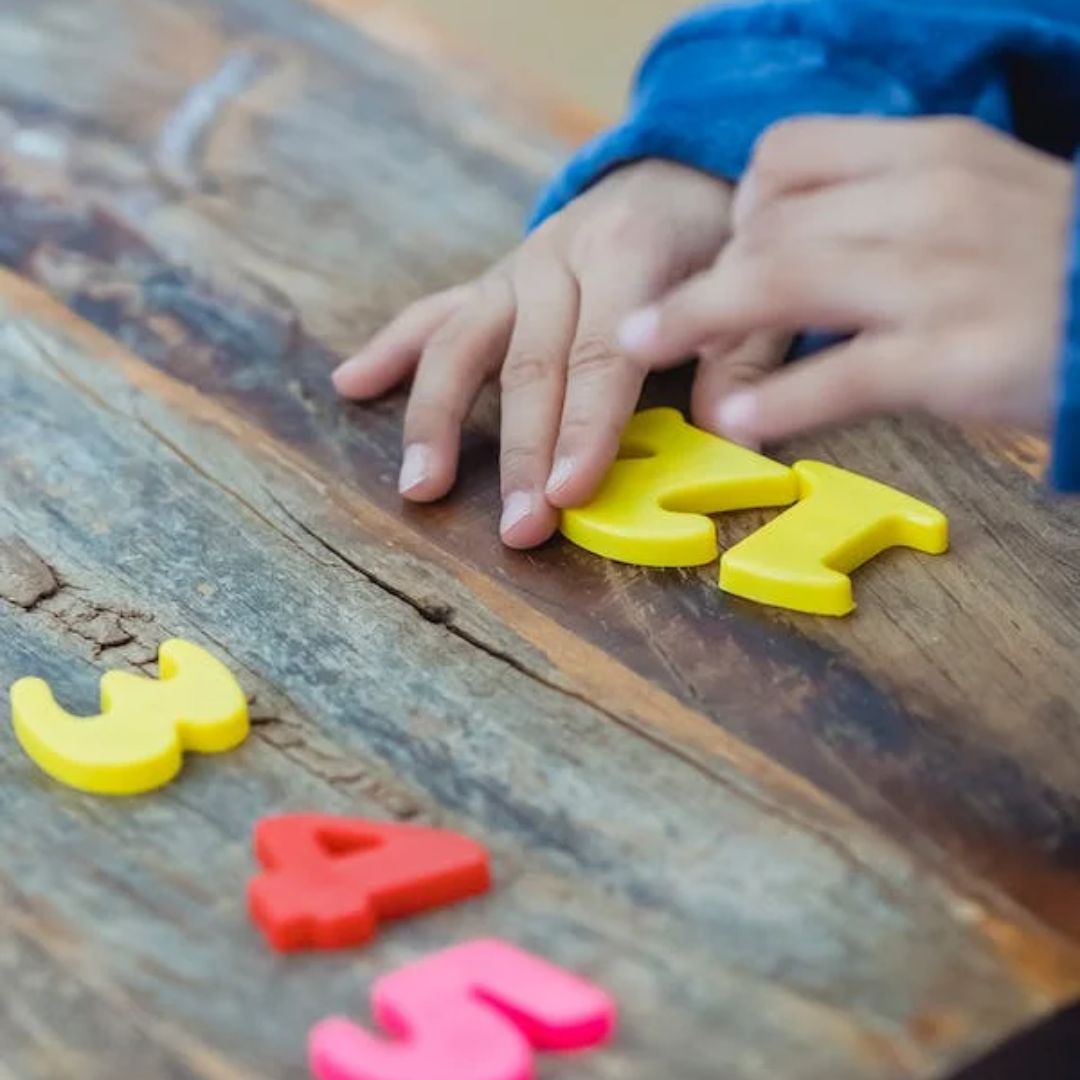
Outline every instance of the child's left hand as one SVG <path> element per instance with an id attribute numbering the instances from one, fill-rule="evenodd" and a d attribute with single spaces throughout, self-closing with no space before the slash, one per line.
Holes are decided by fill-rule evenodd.
<path id="1" fill-rule="evenodd" d="M 692 353 L 703 343 L 763 330 L 820 330 L 855 334 L 853 339 L 729 396 L 718 408 L 714 428 L 752 446 L 867 414 L 920 409 L 950 420 L 984 421 L 1044 429 L 1050 419 L 1063 324 L 1074 175 L 1071 166 L 971 121 L 948 119 L 910 121 L 816 119 L 785 122 L 764 136 L 737 200 L 735 238 L 711 268 L 623 324 L 622 343 L 627 351 L 655 365 Z"/>

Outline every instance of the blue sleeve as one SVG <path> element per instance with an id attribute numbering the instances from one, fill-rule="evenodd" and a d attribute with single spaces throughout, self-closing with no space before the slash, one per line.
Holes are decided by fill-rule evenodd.
<path id="1" fill-rule="evenodd" d="M 1080 155 L 1077 159 L 1078 175 L 1072 234 L 1072 244 L 1066 303 L 1067 316 L 1057 392 L 1057 409 L 1053 450 L 1050 469 L 1050 483 L 1061 492 L 1080 493 Z"/>
<path id="2" fill-rule="evenodd" d="M 764 0 L 759 3 L 711 5 L 675 24 L 654 46 L 640 68 L 628 116 L 617 126 L 582 149 L 544 194 L 531 223 L 537 225 L 618 166 L 650 156 L 669 159 L 735 180 L 744 172 L 759 134 L 781 118 L 808 114 L 912 116 L 966 114 L 1070 157 L 1080 140 L 1080 3 L 1071 0 Z"/>

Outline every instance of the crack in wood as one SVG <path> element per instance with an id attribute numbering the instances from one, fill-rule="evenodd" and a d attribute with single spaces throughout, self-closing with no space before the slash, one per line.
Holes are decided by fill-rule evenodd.
<path id="1" fill-rule="evenodd" d="M 47 599 L 55 595 L 62 587 L 60 580 L 52 568 L 24 541 L 17 537 L 0 540 L 0 597 L 27 612 L 32 612 Z"/>
<path id="2" fill-rule="evenodd" d="M 454 622 L 452 608 L 449 619 L 433 619 L 425 604 L 360 564 L 301 520 L 273 495 L 267 492 L 283 513 L 306 535 L 371 584 L 411 607 L 424 619 L 442 626 L 449 633 L 492 658 L 505 664 L 545 688 L 578 702 L 679 760 L 758 808 L 767 815 L 813 837 L 840 859 L 851 873 L 868 876 L 891 898 L 902 904 L 905 899 L 891 881 L 863 860 L 837 837 L 807 821 L 804 817 L 748 788 L 627 716 L 612 711 L 581 692 L 549 679 L 507 651 L 492 645 Z"/>
<path id="3" fill-rule="evenodd" d="M 53 620 L 65 632 L 91 645 L 93 659 L 98 660 L 104 655 L 116 651 L 129 666 L 143 670 L 157 665 L 156 637 L 152 641 L 145 628 L 154 621 L 152 616 L 129 608 L 88 599 L 22 539 L 0 541 L 0 598 L 13 604 L 29 615 L 39 614 Z"/>

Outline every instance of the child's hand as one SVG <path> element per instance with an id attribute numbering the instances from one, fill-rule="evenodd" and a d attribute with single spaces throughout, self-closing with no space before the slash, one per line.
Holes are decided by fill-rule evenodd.
<path id="1" fill-rule="evenodd" d="M 501 533 L 511 546 L 528 547 L 546 540 L 557 524 L 557 507 L 587 500 L 616 456 L 620 433 L 636 405 L 646 372 L 655 365 L 626 359 L 616 344 L 618 324 L 630 313 L 713 263 L 730 234 L 732 187 L 699 172 L 661 161 L 647 161 L 616 172 L 538 229 L 519 249 L 475 282 L 428 298 L 408 309 L 335 373 L 336 388 L 350 398 L 372 398 L 385 392 L 416 371 L 405 421 L 401 491 L 409 500 L 426 501 L 442 497 L 453 484 L 457 467 L 461 426 L 482 383 L 501 370 L 502 398 L 501 479 L 504 508 Z M 695 388 L 696 415 L 706 418 L 746 368 L 778 363 L 784 347 L 772 334 L 725 350 L 706 350 Z"/>
<path id="2" fill-rule="evenodd" d="M 778 440 L 811 428 L 874 413 L 921 409 L 950 420 L 979 420 L 1044 429 L 1051 415 L 1057 358 L 1060 352 L 1074 179 L 1071 166 L 967 120 L 890 121 L 817 119 L 787 122 L 766 134 L 736 201 L 735 236 L 713 268 L 625 322 L 620 335 L 624 350 L 653 366 L 690 353 L 703 342 L 765 330 L 808 328 L 855 333 L 854 340 L 786 369 L 721 403 L 711 426 L 748 445 Z"/>

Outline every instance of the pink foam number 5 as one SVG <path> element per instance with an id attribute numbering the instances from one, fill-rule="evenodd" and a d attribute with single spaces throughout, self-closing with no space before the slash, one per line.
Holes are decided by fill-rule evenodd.
<path id="1" fill-rule="evenodd" d="M 596 1046 L 610 1037 L 615 1025 L 615 1004 L 603 991 L 584 980 L 514 946 L 498 940 L 478 940 L 440 952 L 378 980 L 372 994 L 372 1009 L 378 1022 L 396 1041 L 376 1037 L 344 1018 L 324 1020 L 311 1032 L 311 1068 L 318 1080 L 532 1080 L 534 1050 L 566 1051 Z"/>

